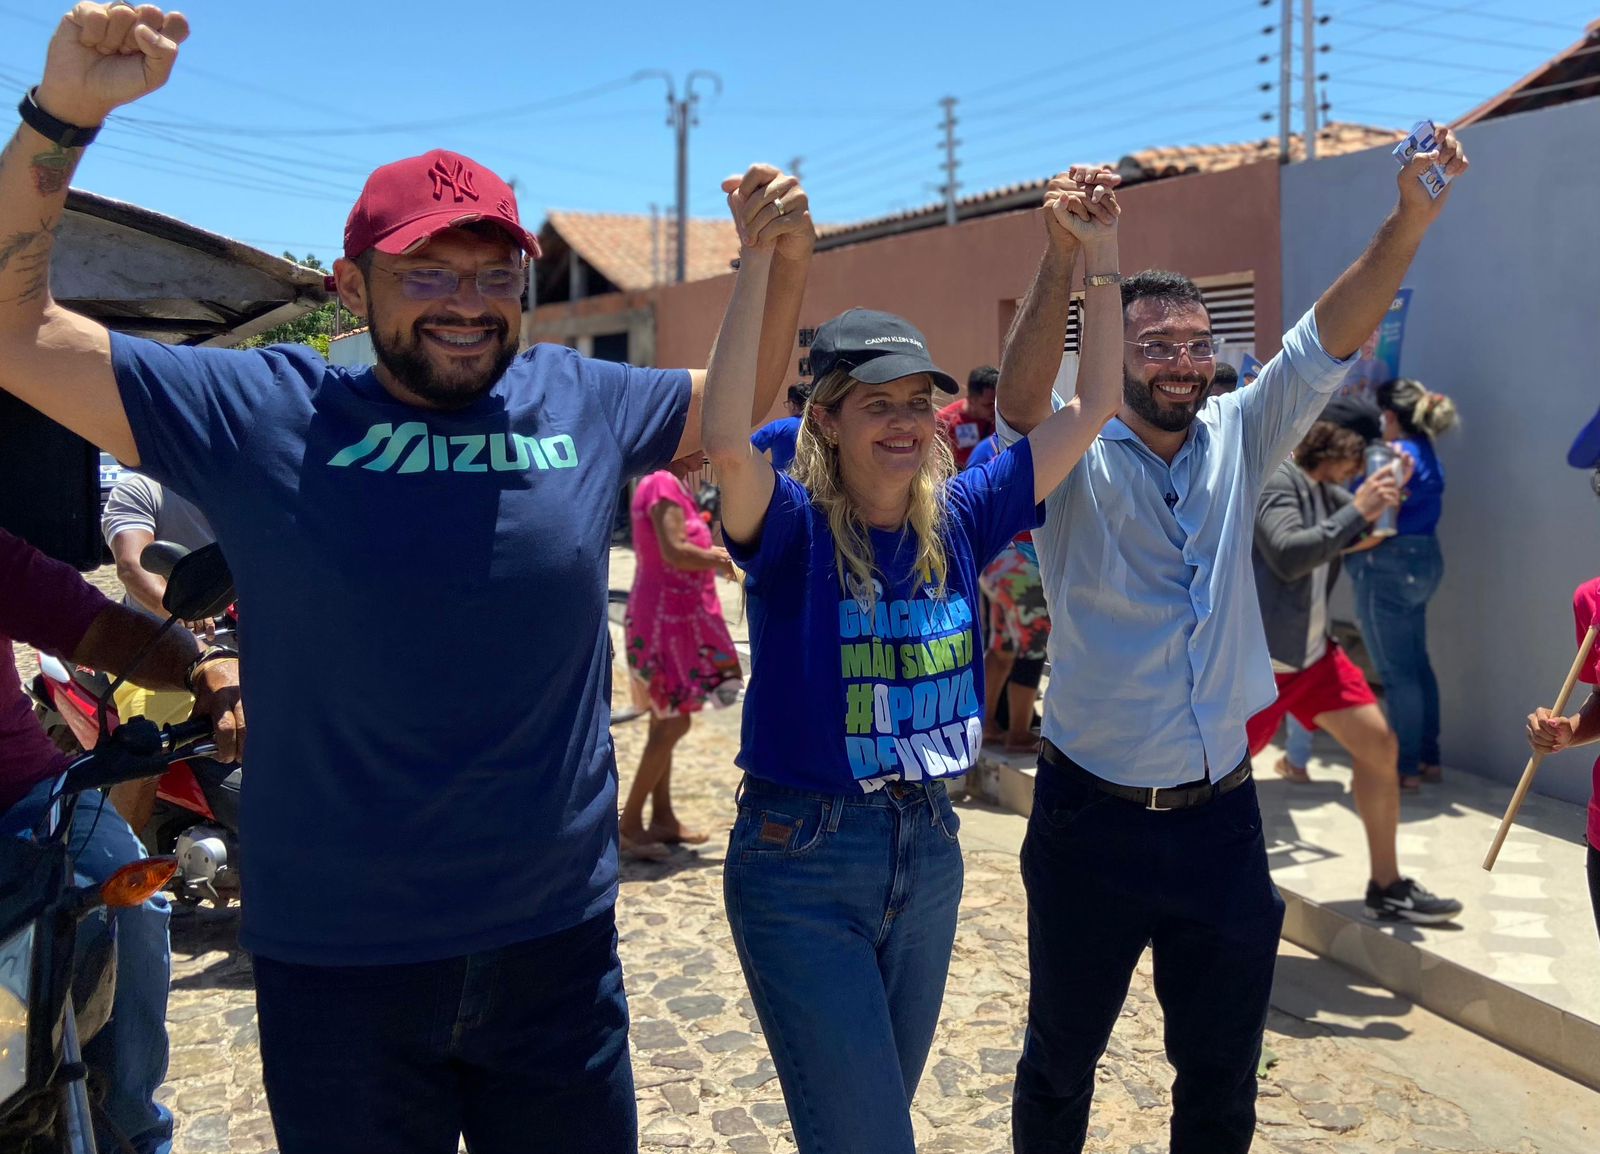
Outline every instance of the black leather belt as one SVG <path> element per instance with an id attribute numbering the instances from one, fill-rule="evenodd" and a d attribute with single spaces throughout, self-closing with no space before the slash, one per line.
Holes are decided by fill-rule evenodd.
<path id="1" fill-rule="evenodd" d="M 1150 810 L 1162 811 L 1183 809 L 1204 805 L 1234 790 L 1251 778 L 1252 768 L 1248 754 L 1236 768 L 1218 780 L 1168 788 L 1145 788 L 1120 785 L 1098 777 L 1073 761 L 1049 741 L 1043 741 L 1040 759 L 1070 777 L 1086 782 L 1102 792 Z"/>

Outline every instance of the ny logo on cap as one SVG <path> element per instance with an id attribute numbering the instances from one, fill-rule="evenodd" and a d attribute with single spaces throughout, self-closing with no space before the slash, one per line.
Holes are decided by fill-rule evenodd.
<path id="1" fill-rule="evenodd" d="M 497 202 L 497 208 L 501 216 L 513 221 L 517 221 L 518 217 L 515 204 L 508 198 L 503 198 Z"/>
<path id="2" fill-rule="evenodd" d="M 446 187 L 450 190 L 456 203 L 462 203 L 467 196 L 474 200 L 479 198 L 474 186 L 474 173 L 461 159 L 456 159 L 449 166 L 442 156 L 436 160 L 429 174 L 434 187 L 434 198 L 442 201 Z"/>

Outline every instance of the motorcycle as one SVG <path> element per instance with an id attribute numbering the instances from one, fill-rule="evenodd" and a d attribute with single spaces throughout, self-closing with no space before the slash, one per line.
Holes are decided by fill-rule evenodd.
<path id="1" fill-rule="evenodd" d="M 175 855 L 180 867 L 170 886 L 174 899 L 187 906 L 208 902 L 219 910 L 240 897 L 242 872 L 239 839 L 239 800 L 243 768 L 193 754 L 171 762 L 158 782 L 156 805 L 146 826 L 137 832 L 151 855 Z M 38 653 L 40 671 L 28 686 L 39 722 L 63 752 L 74 754 L 94 749 L 102 734 L 115 732 L 121 722 L 105 691 L 111 680 L 103 673 L 81 666 L 71 666 L 53 655 Z M 149 571 L 166 577 L 187 551 L 180 546 L 157 541 L 144 548 L 140 563 Z M 235 620 L 231 606 L 223 612 L 216 639 L 220 643 L 233 645 Z"/>
<path id="2" fill-rule="evenodd" d="M 0 876 L 7 880 L 0 898 L 0 1149 L 27 1154 L 98 1154 L 82 1047 L 108 1020 L 116 983 L 116 925 L 106 912 L 139 905 L 166 886 L 179 867 L 171 856 L 145 858 L 120 868 L 100 885 L 79 884 L 69 852 L 70 832 L 80 793 L 159 773 L 174 760 L 216 752 L 209 721 L 200 719 L 160 729 L 146 718 L 135 718 L 110 731 L 103 720 L 93 748 L 73 761 L 53 783 L 43 815 L 30 819 L 17 809 L 0 817 Z M 197 552 L 174 569 L 163 604 L 171 615 L 163 630 L 179 621 L 214 616 L 232 599 L 232 582 L 218 547 Z M 103 719 L 115 681 L 103 690 L 98 702 Z"/>

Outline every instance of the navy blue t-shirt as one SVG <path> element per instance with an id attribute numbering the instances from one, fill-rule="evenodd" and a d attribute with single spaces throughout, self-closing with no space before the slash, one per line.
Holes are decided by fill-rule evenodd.
<path id="1" fill-rule="evenodd" d="M 983 467 L 964 471 L 947 482 L 945 547 L 949 569 L 945 597 L 915 571 L 916 537 L 908 531 L 870 532 L 879 579 L 870 600 L 840 579 L 828 520 L 794 478 L 779 473 L 756 547 L 727 546 L 746 573 L 753 667 L 745 698 L 739 766 L 757 777 L 797 788 L 835 793 L 876 790 L 889 781 L 958 777 L 974 764 L 981 741 L 985 694 L 977 580 L 982 568 L 1019 532 L 1042 524 L 1043 507 L 1035 504 L 1032 450 L 1024 440 Z"/>
<path id="2" fill-rule="evenodd" d="M 488 394 L 461 411 L 432 412 L 395 401 L 368 370 L 336 368 L 300 345 L 248 351 L 177 347 L 112 334 L 113 367 L 146 474 L 193 497 L 213 526 L 236 575 L 241 617 L 242 680 L 249 725 L 241 830 L 249 871 L 241 940 L 247 949 L 288 963 L 366 965 L 434 960 L 493 948 L 565 930 L 611 906 L 616 890 L 616 797 L 605 602 L 611 518 L 623 480 L 668 462 L 684 429 L 690 392 L 687 372 L 629 368 L 542 344 L 520 355 Z"/>
<path id="3" fill-rule="evenodd" d="M 780 472 L 786 471 L 795 456 L 797 439 L 801 424 L 800 417 L 786 417 L 772 420 L 758 429 L 751 435 L 751 443 L 760 452 L 771 451 L 771 463 L 774 469 Z"/>

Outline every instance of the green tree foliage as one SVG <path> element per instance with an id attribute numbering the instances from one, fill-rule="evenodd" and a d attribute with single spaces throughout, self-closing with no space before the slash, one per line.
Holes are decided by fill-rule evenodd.
<path id="1" fill-rule="evenodd" d="M 307 313 L 240 342 L 240 348 L 254 348 L 277 344 L 296 343 L 308 345 L 325 357 L 328 355 L 336 303 L 330 301 Z M 302 258 L 286 250 L 282 255 L 285 259 L 312 269 L 325 270 L 317 256 L 308 254 Z"/>

